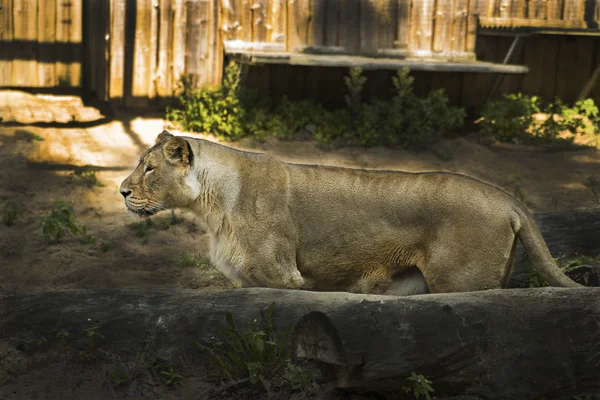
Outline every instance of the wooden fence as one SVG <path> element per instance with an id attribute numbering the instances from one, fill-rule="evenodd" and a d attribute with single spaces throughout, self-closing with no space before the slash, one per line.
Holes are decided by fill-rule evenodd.
<path id="1" fill-rule="evenodd" d="M 442 70 L 458 60 L 460 66 L 488 63 L 503 71 L 502 61 L 511 43 L 509 38 L 498 36 L 481 36 L 481 31 L 508 33 L 531 28 L 579 29 L 581 34 L 599 33 L 600 0 L 0 0 L 0 87 L 39 88 L 83 88 L 84 92 L 119 105 L 142 107 L 163 102 L 172 96 L 182 75 L 191 73 L 199 86 L 219 84 L 222 74 L 224 57 L 235 53 L 260 54 L 271 59 L 271 63 L 291 64 L 289 54 L 322 56 L 311 65 L 334 65 L 344 57 L 351 63 L 359 56 L 374 65 L 373 60 L 392 59 L 387 71 L 370 72 L 367 88 L 371 94 L 387 93 L 391 71 L 410 59 L 417 70 L 430 61 Z M 503 83 L 500 91 L 519 90 L 548 97 L 558 95 L 571 102 L 600 62 L 600 39 L 596 37 L 572 36 L 534 36 L 527 40 L 512 62 L 527 66 L 530 74 L 510 75 Z M 316 98 L 328 102 L 340 97 L 347 68 L 301 67 L 286 65 L 247 66 L 246 82 L 269 94 Z M 491 75 L 459 69 L 452 72 L 416 72 L 416 86 L 422 91 L 444 86 L 455 103 L 477 107 L 489 89 Z M 600 87 L 591 93 L 600 100 Z"/>

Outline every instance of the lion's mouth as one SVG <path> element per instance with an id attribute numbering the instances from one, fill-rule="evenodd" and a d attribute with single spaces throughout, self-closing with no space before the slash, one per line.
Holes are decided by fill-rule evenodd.
<path id="1" fill-rule="evenodd" d="M 152 203 L 143 205 L 132 204 L 132 203 L 126 200 L 125 203 L 128 211 L 137 215 L 146 217 L 154 215 L 159 212 L 166 209 L 162 204 L 156 203 L 157 204 Z"/>

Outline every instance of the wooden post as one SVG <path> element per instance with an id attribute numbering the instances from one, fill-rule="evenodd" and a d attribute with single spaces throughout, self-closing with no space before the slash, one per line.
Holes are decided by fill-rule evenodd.
<path id="1" fill-rule="evenodd" d="M 110 81 L 109 88 L 109 99 L 113 102 L 118 104 L 123 102 L 124 98 L 125 38 L 125 30 L 126 0 L 111 0 L 110 17 L 110 35 L 109 39 L 110 43 L 109 62 L 110 67 L 109 76 Z"/>
<path id="2" fill-rule="evenodd" d="M 7 52 L 4 47 L 9 47 L 3 43 L 10 43 L 13 39 L 14 19 L 14 13 L 13 0 L 1 0 L 2 10 L 0 13 L 0 52 L 5 55 Z M 10 58 L 4 59 L 0 58 L 0 86 L 12 86 L 12 78 L 13 62 Z"/>

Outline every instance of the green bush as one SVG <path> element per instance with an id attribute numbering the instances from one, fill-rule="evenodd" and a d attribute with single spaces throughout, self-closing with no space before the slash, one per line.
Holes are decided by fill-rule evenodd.
<path id="1" fill-rule="evenodd" d="M 167 119 L 179 122 L 185 130 L 210 133 L 224 139 L 235 140 L 240 138 L 244 135 L 243 122 L 246 111 L 241 102 L 240 70 L 235 63 L 231 63 L 226 67 L 222 85 L 216 89 L 208 88 L 192 91 L 193 81 L 189 76 L 183 78 L 181 84 L 182 92 L 177 106 L 167 108 Z"/>
<path id="2" fill-rule="evenodd" d="M 482 111 L 481 126 L 481 133 L 506 142 L 536 144 L 552 143 L 560 140 L 559 135 L 567 130 L 573 134 L 577 132 L 596 135 L 600 133 L 598 109 L 593 100 L 589 99 L 579 101 L 571 107 L 567 106 L 558 98 L 551 102 L 544 105 L 540 98 L 536 96 L 528 96 L 521 93 L 506 94 L 500 99 L 486 103 Z M 572 141 L 573 137 L 561 140 Z M 541 118 L 535 118 L 537 113 Z"/>
<path id="3" fill-rule="evenodd" d="M 282 139 L 294 139 L 300 136 L 310 137 L 325 144 L 367 146 L 384 145 L 395 145 L 417 147 L 425 147 L 463 126 L 465 115 L 464 109 L 451 106 L 443 90 L 435 90 L 423 98 L 414 94 L 412 88 L 413 80 L 407 68 L 401 70 L 393 80 L 395 89 L 393 98 L 388 101 L 373 99 L 367 101 L 361 96 L 367 80 L 360 68 L 350 68 L 349 75 L 344 78 L 346 90 L 344 107 L 328 110 L 319 104 L 308 101 L 293 101 L 284 97 L 275 105 L 264 99 L 258 99 L 253 91 L 241 87 L 239 66 L 231 62 L 226 69 L 222 85 L 216 89 L 192 90 L 193 82 L 188 76 L 181 83 L 182 91 L 178 104 L 167 109 L 167 118 L 177 122 L 186 130 L 209 133 L 223 139 L 234 140 L 249 135 L 260 141 L 272 136 Z"/>

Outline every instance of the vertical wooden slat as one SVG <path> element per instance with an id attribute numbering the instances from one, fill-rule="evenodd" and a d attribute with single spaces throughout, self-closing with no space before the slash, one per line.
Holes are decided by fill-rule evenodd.
<path id="1" fill-rule="evenodd" d="M 126 0 L 111 0 L 110 14 L 110 41 L 109 60 L 110 70 L 109 75 L 110 79 L 109 90 L 109 98 L 116 101 L 122 101 L 124 97 L 125 39 L 125 27 L 126 5 Z"/>
<path id="2" fill-rule="evenodd" d="M 267 28 L 268 23 L 267 20 L 267 9 L 269 1 L 267 0 L 255 0 L 250 7 L 251 11 L 251 22 L 253 27 L 252 30 L 253 36 L 251 41 L 258 42 L 266 42 L 268 29 Z"/>
<path id="3" fill-rule="evenodd" d="M 390 49 L 394 48 L 394 42 L 396 37 L 398 16 L 397 11 L 397 0 L 377 0 L 377 30 L 376 47 L 378 50 L 385 49 Z"/>
<path id="4" fill-rule="evenodd" d="M 267 30 L 267 36 L 266 41 L 270 43 L 285 43 L 285 33 L 286 29 L 285 24 L 285 0 L 270 0 L 267 11 L 267 19 L 268 23 Z"/>
<path id="5" fill-rule="evenodd" d="M 150 56 L 149 81 L 147 91 L 149 99 L 153 99 L 157 96 L 156 89 L 156 82 L 158 71 L 158 55 L 159 25 L 159 6 L 158 0 L 150 0 L 150 10 L 151 16 L 150 31 L 145 33 L 150 36 L 150 46 L 149 50 Z"/>
<path id="6" fill-rule="evenodd" d="M 286 47 L 287 51 L 294 51 L 296 48 L 307 45 L 312 20 L 310 7 L 311 5 L 311 0 L 289 0 L 288 5 L 288 20 L 287 24 L 288 28 L 288 32 L 286 40 Z"/>
<path id="7" fill-rule="evenodd" d="M 433 17 L 435 0 L 422 0 L 419 5 L 418 3 L 413 6 L 411 14 L 411 31 L 409 45 L 411 51 L 420 51 L 429 52 L 432 48 L 433 22 Z"/>
<path id="8" fill-rule="evenodd" d="M 510 18 L 512 13 L 512 5 L 513 1 L 511 0 L 500 0 L 499 3 L 499 11 L 498 16 L 501 18 Z"/>
<path id="9" fill-rule="evenodd" d="M 560 20 L 562 17 L 562 15 L 564 7 L 564 0 L 548 0 L 547 5 L 547 18 L 550 20 Z"/>
<path id="10" fill-rule="evenodd" d="M 202 87 L 210 83 L 210 72 L 208 66 L 210 61 L 209 46 L 209 29 L 210 7 L 209 0 L 197 0 L 188 4 L 188 11 L 189 31 L 187 47 L 186 68 L 186 72 L 195 76 L 197 86 Z"/>
<path id="11" fill-rule="evenodd" d="M 68 0 L 71 4 L 70 11 L 70 18 L 72 22 L 70 32 L 69 41 L 75 45 L 73 48 L 73 60 L 68 67 L 70 79 L 70 87 L 81 87 L 82 77 L 83 42 L 82 44 L 83 37 L 82 14 L 83 7 L 82 2 L 85 0 Z"/>
<path id="12" fill-rule="evenodd" d="M 584 21 L 584 14 L 585 0 L 570 0 L 565 2 L 564 15 L 564 20 L 569 21 Z"/>
<path id="13" fill-rule="evenodd" d="M 526 0 L 512 0 L 511 4 L 511 8 L 510 17 L 515 18 L 525 18 L 526 14 Z"/>
<path id="14" fill-rule="evenodd" d="M 75 87 L 80 85 L 81 79 L 81 62 L 82 54 L 81 50 L 82 42 L 82 0 L 72 0 L 68 1 L 59 1 L 57 5 L 56 16 L 56 42 L 59 43 L 74 45 L 61 54 L 70 58 L 70 62 L 64 62 L 60 61 L 60 54 L 56 66 L 56 73 L 59 86 Z"/>
<path id="15" fill-rule="evenodd" d="M 452 16 L 454 5 L 454 0 L 448 0 L 446 1 L 437 1 L 434 17 L 435 21 L 433 36 L 433 43 L 432 48 L 434 52 L 438 52 L 449 51 L 451 47 L 452 31 L 453 24 L 452 23 Z"/>
<path id="16" fill-rule="evenodd" d="M 360 39 L 360 45 L 359 52 L 364 55 L 373 55 L 376 53 L 377 41 L 377 7 L 376 0 L 360 0 L 360 27 L 359 31 Z"/>
<path id="17" fill-rule="evenodd" d="M 556 84 L 556 93 L 562 100 L 569 103 L 574 102 L 577 98 L 579 93 L 591 75 L 590 66 L 592 65 L 593 51 L 593 41 L 598 39 L 587 37 L 564 36 L 560 38 L 561 42 L 560 53 L 557 58 L 557 63 L 553 66 L 556 70 L 557 75 Z"/>
<path id="18" fill-rule="evenodd" d="M 528 11 L 528 18 L 533 19 L 546 19 L 546 0 L 529 0 Z"/>
<path id="19" fill-rule="evenodd" d="M 600 40 L 594 40 L 594 49 L 591 49 L 595 55 L 594 67 L 600 66 Z M 600 84 L 597 83 L 592 91 L 590 95 L 593 99 L 598 100 L 597 103 L 600 102 Z M 598 20 L 600 21 L 600 3 L 597 3 L 597 7 L 596 11 Z"/>
<path id="20" fill-rule="evenodd" d="M 346 52 L 353 54 L 358 53 L 360 40 L 360 0 L 344 0 L 340 11 L 340 37 L 339 41 L 341 46 L 345 48 Z"/>
<path id="21" fill-rule="evenodd" d="M 467 45 L 468 30 L 468 25 L 467 21 L 469 0 L 455 0 L 455 5 L 453 13 L 454 21 L 452 29 L 451 44 L 450 52 L 455 53 L 463 53 L 467 52 L 466 44 Z"/>
<path id="22" fill-rule="evenodd" d="M 126 98 L 126 105 L 131 106 L 143 106 L 148 104 L 148 95 L 151 84 L 152 46 L 152 37 L 154 33 L 152 30 L 152 0 L 136 0 L 135 27 L 133 50 L 133 68 L 131 80 L 131 98 Z"/>
<path id="23" fill-rule="evenodd" d="M 242 40 L 248 42 L 252 41 L 253 33 L 254 28 L 252 18 L 252 10 L 251 8 L 255 1 L 247 0 L 242 0 L 237 2 L 237 7 L 240 7 L 240 14 L 241 19 L 240 23 L 242 29 L 238 30 L 237 39 Z"/>
<path id="24" fill-rule="evenodd" d="M 312 24 L 311 29 L 308 40 L 310 44 L 317 46 L 324 46 L 327 12 L 327 0 L 312 0 L 311 9 Z"/>
<path id="25" fill-rule="evenodd" d="M 171 80 L 173 84 L 172 88 L 175 90 L 180 82 L 182 76 L 185 72 L 186 46 L 187 18 L 187 7 L 184 0 L 173 0 L 174 11 L 173 28 L 174 30 L 173 34 L 172 55 L 171 66 L 172 70 L 171 75 L 172 75 Z"/>
<path id="26" fill-rule="evenodd" d="M 37 30 L 38 26 L 37 21 L 37 7 L 38 3 L 37 0 L 18 0 L 13 3 L 14 9 L 14 35 L 12 39 L 26 43 L 22 50 L 17 52 L 13 61 L 12 80 L 12 86 L 36 87 L 38 82 L 37 65 Z"/>
<path id="27" fill-rule="evenodd" d="M 326 4 L 327 8 L 325 33 L 325 40 L 324 44 L 327 46 L 339 46 L 339 32 L 340 16 L 341 0 L 328 0 Z"/>
<path id="28" fill-rule="evenodd" d="M 56 55 L 54 49 L 56 34 L 56 1 L 41 1 L 38 6 L 38 82 L 40 86 L 50 87 L 58 85 L 55 72 L 55 63 L 53 60 Z"/>
<path id="29" fill-rule="evenodd" d="M 402 49 L 407 49 L 411 35 L 411 0 L 397 0 L 398 17 L 397 18 L 397 38 L 395 43 L 395 47 Z"/>
<path id="30" fill-rule="evenodd" d="M 215 87 L 219 85 L 222 79 L 223 63 L 224 59 L 223 54 L 223 47 L 220 27 L 222 26 L 221 16 L 219 4 L 219 0 L 211 0 L 211 14 L 213 23 L 211 27 L 211 41 L 212 41 L 210 50 L 211 52 L 211 64 L 212 68 L 210 84 Z"/>
<path id="31" fill-rule="evenodd" d="M 2 25 L 0 29 L 0 51 L 5 55 L 7 51 L 3 47 L 3 42 L 10 43 L 13 39 L 13 20 L 14 13 L 13 4 L 13 0 L 2 0 L 3 7 L 3 11 L 0 15 L 0 22 Z M 5 86 L 12 86 L 12 78 L 13 60 L 7 57 L 6 59 L 0 56 L 0 85 Z"/>
<path id="32" fill-rule="evenodd" d="M 160 0 L 159 9 L 158 28 L 159 34 L 157 46 L 158 46 L 158 61 L 156 73 L 156 79 L 155 83 L 157 97 L 164 98 L 171 96 L 171 75 L 169 69 L 172 56 L 173 25 L 174 13 L 172 0 Z"/>
<path id="33" fill-rule="evenodd" d="M 220 6 L 222 17 L 222 22 L 223 40 L 233 40 L 235 36 L 235 32 L 237 28 L 236 22 L 239 23 L 239 21 L 236 21 L 236 15 L 235 13 L 236 9 L 236 5 L 234 0 L 220 0 Z"/>

